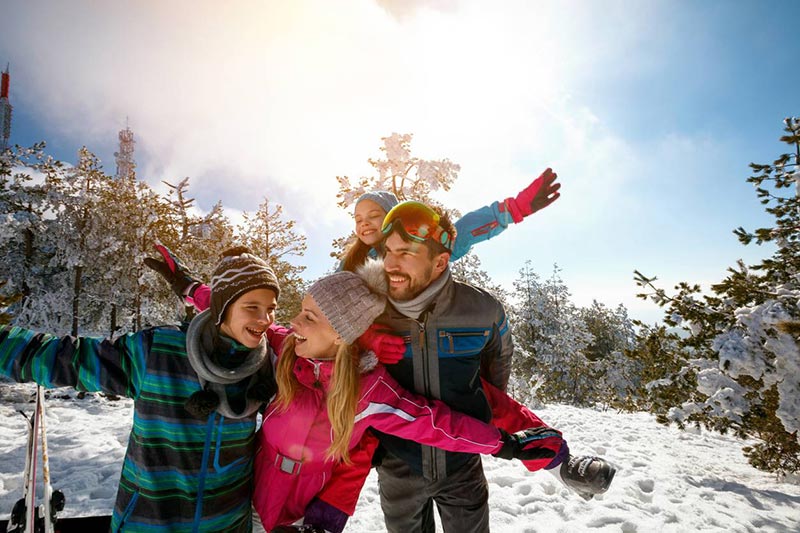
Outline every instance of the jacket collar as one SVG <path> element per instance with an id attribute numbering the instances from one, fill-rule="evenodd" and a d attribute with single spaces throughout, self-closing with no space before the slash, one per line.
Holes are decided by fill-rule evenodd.
<path id="1" fill-rule="evenodd" d="M 300 384 L 311 389 L 319 389 L 328 390 L 333 377 L 334 359 L 307 359 L 298 357 L 295 362 L 294 367 L 294 373 Z M 362 375 L 374 370 L 378 363 L 377 356 L 371 351 L 363 351 L 359 361 L 359 370 Z"/>

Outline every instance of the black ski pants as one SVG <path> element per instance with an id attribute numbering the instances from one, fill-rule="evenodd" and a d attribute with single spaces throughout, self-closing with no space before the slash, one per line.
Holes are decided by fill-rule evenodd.
<path id="1" fill-rule="evenodd" d="M 441 480 L 431 481 L 412 471 L 406 463 L 388 452 L 378 469 L 378 476 L 381 504 L 388 533 L 435 533 L 433 502 L 437 506 L 444 533 L 489 533 L 488 485 L 484 474 L 480 455 L 476 456 L 456 472 Z"/>

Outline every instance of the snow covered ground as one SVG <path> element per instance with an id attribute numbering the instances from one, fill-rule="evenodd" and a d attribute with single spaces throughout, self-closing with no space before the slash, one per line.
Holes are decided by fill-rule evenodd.
<path id="1" fill-rule="evenodd" d="M 565 431 L 574 452 L 602 455 L 612 460 L 620 469 L 609 492 L 588 503 L 570 493 L 547 473 L 529 473 L 518 463 L 487 457 L 483 459 L 489 484 L 492 527 L 493 533 L 620 532 L 624 533 L 681 532 L 800 532 L 800 485 L 797 478 L 784 483 L 749 466 L 741 452 L 742 443 L 736 439 L 707 432 L 684 432 L 657 424 L 651 414 L 622 414 L 559 406 L 536 410 L 547 422 Z M 53 485 L 66 493 L 67 505 L 64 516 L 108 514 L 113 504 L 131 417 L 131 404 L 129 400 L 109 401 L 94 394 L 78 401 L 69 389 L 51 390 L 47 405 L 47 425 Z M 1 383 L 0 388 L 0 519 L 7 519 L 14 501 L 21 496 L 26 424 L 17 410 L 32 411 L 32 386 Z M 376 477 L 373 470 L 346 532 L 363 533 L 384 531 L 377 490 Z"/>

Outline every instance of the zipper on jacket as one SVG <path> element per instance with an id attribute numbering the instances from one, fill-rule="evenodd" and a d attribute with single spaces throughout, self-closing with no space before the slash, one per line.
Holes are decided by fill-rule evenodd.
<path id="1" fill-rule="evenodd" d="M 439 331 L 439 338 L 447 338 L 449 347 L 451 353 L 455 352 L 454 345 L 454 337 L 472 337 L 481 336 L 486 337 L 489 335 L 489 331 L 485 331 L 481 332 L 461 332 Z"/>
<path id="2" fill-rule="evenodd" d="M 423 363 L 422 368 L 423 373 L 424 395 L 430 398 L 431 394 L 430 369 L 429 368 L 430 362 L 428 356 L 428 349 L 426 337 L 426 326 L 425 319 L 417 321 L 419 329 L 419 338 L 421 357 Z M 427 454 L 431 468 L 431 476 L 433 481 L 438 481 L 438 466 L 436 456 L 436 448 L 428 446 L 422 446 L 422 452 Z"/>
<path id="3" fill-rule="evenodd" d="M 320 370 L 322 363 L 322 362 L 311 360 L 311 362 L 313 365 L 313 371 L 315 379 L 315 384 L 314 382 L 315 387 L 319 387 L 321 386 L 320 379 Z"/>
<path id="4" fill-rule="evenodd" d="M 198 483 L 197 498 L 194 521 L 192 531 L 195 532 L 199 531 L 199 527 L 202 520 L 203 506 L 203 496 L 210 455 L 212 436 L 214 431 L 216 418 L 216 410 L 209 415 L 206 431 L 206 436 L 202 458 L 202 469 Z"/>

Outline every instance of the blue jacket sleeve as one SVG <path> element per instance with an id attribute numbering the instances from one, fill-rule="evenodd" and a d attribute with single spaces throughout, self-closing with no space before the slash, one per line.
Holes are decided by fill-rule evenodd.
<path id="1" fill-rule="evenodd" d="M 89 337 L 56 336 L 11 326 L 1 326 L 0 331 L 0 374 L 19 382 L 35 382 L 47 388 L 69 386 L 81 391 L 101 392 L 134 398 L 138 396 L 146 369 L 146 359 L 152 344 L 152 330 L 145 330 L 123 336 L 112 342 L 108 339 Z"/>
<path id="2" fill-rule="evenodd" d="M 454 224 L 457 235 L 450 261 L 455 261 L 468 253 L 472 246 L 496 236 L 503 232 L 513 221 L 512 217 L 503 200 L 473 211 L 463 216 Z"/>

